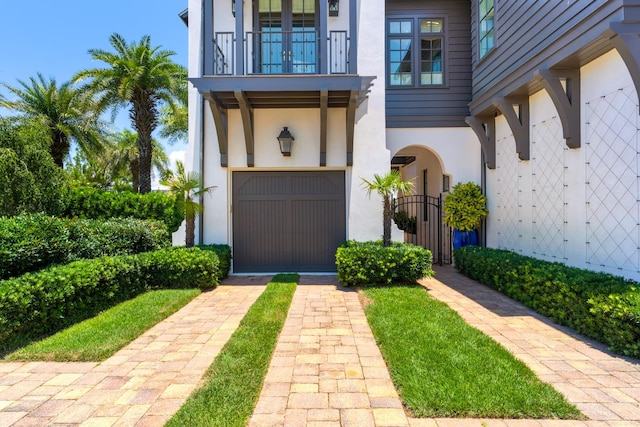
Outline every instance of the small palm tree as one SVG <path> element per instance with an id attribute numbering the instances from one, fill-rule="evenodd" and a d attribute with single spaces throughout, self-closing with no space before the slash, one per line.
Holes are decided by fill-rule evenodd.
<path id="1" fill-rule="evenodd" d="M 50 137 L 50 152 L 56 164 L 62 168 L 65 157 L 69 152 L 71 140 L 75 140 L 83 151 L 100 148 L 104 128 L 98 119 L 92 100 L 85 97 L 68 82 L 58 85 L 55 79 L 51 78 L 47 81 L 39 72 L 36 78 L 31 77 L 28 82 L 18 80 L 20 87 L 13 87 L 4 83 L 0 84 L 16 96 L 16 100 L 10 101 L 0 95 L 0 106 L 18 112 L 21 119 L 34 120 L 48 129 Z"/>
<path id="2" fill-rule="evenodd" d="M 411 192 L 413 185 L 413 181 L 403 181 L 400 173 L 396 170 L 390 170 L 388 173 L 382 176 L 374 173 L 374 179 L 370 181 L 364 178 L 361 178 L 368 195 L 375 191 L 383 197 L 383 246 L 388 247 L 391 243 L 391 222 L 393 214 L 391 199 L 399 192 L 405 194 Z"/>
<path id="3" fill-rule="evenodd" d="M 185 243 L 186 247 L 193 247 L 195 239 L 195 217 L 203 213 L 203 206 L 193 199 L 211 191 L 216 186 L 206 187 L 202 187 L 199 174 L 192 172 L 185 172 L 183 162 L 177 161 L 177 174 L 169 173 L 167 178 L 161 181 L 161 184 L 169 187 L 169 192 L 176 196 L 179 208 L 183 214 L 186 221 L 186 238 Z"/>
<path id="4" fill-rule="evenodd" d="M 152 133 L 160 123 L 160 109 L 164 106 L 169 106 L 169 111 L 177 111 L 180 100 L 187 98 L 184 93 L 187 89 L 186 79 L 187 73 L 186 68 L 173 62 L 170 58 L 174 52 L 151 46 L 150 36 L 143 36 L 140 41 L 129 44 L 118 34 L 113 33 L 109 40 L 116 53 L 92 48 L 89 52 L 93 59 L 107 63 L 106 68 L 95 68 L 83 70 L 76 74 L 73 80 L 77 82 L 90 79 L 82 89 L 92 95 L 100 112 L 111 109 L 114 114 L 121 108 L 125 107 L 129 108 L 129 116 L 137 133 L 140 164 L 140 193 L 151 192 L 151 174 L 153 146 L 152 141 Z"/>

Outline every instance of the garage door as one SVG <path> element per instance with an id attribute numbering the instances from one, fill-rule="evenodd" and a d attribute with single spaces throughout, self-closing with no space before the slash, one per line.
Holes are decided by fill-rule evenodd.
<path id="1" fill-rule="evenodd" d="M 234 272 L 335 272 L 335 249 L 346 239 L 345 210 L 345 180 L 343 171 L 324 172 L 233 172 L 233 258 Z"/>

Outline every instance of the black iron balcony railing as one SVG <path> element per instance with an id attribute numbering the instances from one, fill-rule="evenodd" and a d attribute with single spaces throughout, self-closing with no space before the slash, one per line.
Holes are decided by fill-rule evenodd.
<path id="1" fill-rule="evenodd" d="M 330 31 L 327 40 L 326 58 L 320 57 L 320 39 L 317 31 L 300 31 L 261 31 L 247 32 L 243 41 L 244 69 L 239 72 L 235 68 L 236 43 L 238 42 L 233 32 L 216 32 L 214 40 L 214 74 L 219 75 L 247 75 L 260 74 L 264 75 L 285 74 L 321 74 L 323 61 L 326 61 L 326 72 L 330 74 L 349 74 L 348 50 L 350 41 L 346 31 Z"/>

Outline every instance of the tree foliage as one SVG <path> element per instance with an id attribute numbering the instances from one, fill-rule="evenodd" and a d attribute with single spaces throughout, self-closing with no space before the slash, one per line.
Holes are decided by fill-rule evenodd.
<path id="1" fill-rule="evenodd" d="M 186 221 L 186 247 L 193 247 L 195 239 L 195 217 L 203 213 L 203 205 L 199 203 L 194 199 L 210 191 L 216 187 L 202 187 L 199 174 L 192 172 L 186 172 L 182 162 L 177 161 L 177 174 L 170 174 L 168 178 L 160 183 L 170 188 L 169 189 L 170 194 L 176 195 L 179 210 L 182 212 Z"/>
<path id="2" fill-rule="evenodd" d="M 140 160 L 136 133 L 126 129 L 118 133 L 112 134 L 104 141 L 102 149 L 80 153 L 75 156 L 71 165 L 67 170 L 73 181 L 81 186 L 89 186 L 104 189 L 115 189 L 139 192 Z M 153 138 L 152 166 L 159 177 L 163 178 L 167 171 L 169 159 L 161 144 Z"/>
<path id="3" fill-rule="evenodd" d="M 103 127 L 97 116 L 91 99 L 84 97 L 69 81 L 58 85 L 55 79 L 51 78 L 47 81 L 39 72 L 36 78 L 31 77 L 28 82 L 18 80 L 19 87 L 14 87 L 1 82 L 0 84 L 17 97 L 13 102 L 0 95 L 0 106 L 17 112 L 18 119 L 32 123 L 37 123 L 48 130 L 49 150 L 56 164 L 61 167 L 65 158 L 69 152 L 71 141 L 76 141 L 82 150 L 94 149 L 99 148 L 103 134 Z"/>
<path id="4" fill-rule="evenodd" d="M 11 119 L 0 119 L 0 184 L 0 216 L 13 216 L 25 212 L 45 212 L 52 215 L 60 214 L 64 208 L 64 196 L 68 189 L 66 175 L 54 162 L 49 152 L 49 142 L 47 130 L 35 123 L 31 125 L 12 123 Z"/>
<path id="5" fill-rule="evenodd" d="M 116 52 L 94 49 L 89 50 L 92 59 L 106 64 L 105 68 L 93 68 L 80 71 L 73 79 L 77 82 L 86 81 L 83 89 L 95 102 L 99 112 L 111 109 L 114 115 L 120 108 L 128 108 L 131 121 L 138 137 L 138 146 L 140 161 L 140 192 L 145 193 L 151 191 L 152 133 L 159 125 L 160 109 L 165 105 L 172 111 L 177 110 L 180 99 L 186 99 L 186 68 L 174 62 L 169 58 L 176 53 L 151 46 L 150 36 L 143 36 L 139 42 L 127 43 L 121 35 L 115 33 L 110 36 L 109 42 Z"/>
<path id="6" fill-rule="evenodd" d="M 455 229 L 462 231 L 471 231 L 477 229 L 480 225 L 482 220 L 487 216 L 488 212 L 486 206 L 486 198 L 482 193 L 480 186 L 472 182 L 454 184 L 453 190 L 446 198 L 444 204 L 444 223 Z"/>
<path id="7" fill-rule="evenodd" d="M 362 179 L 364 187 L 369 195 L 374 191 L 383 197 L 383 246 L 387 247 L 391 245 L 391 220 L 393 216 L 393 208 L 390 200 L 399 192 L 405 194 L 411 192 L 413 185 L 413 181 L 403 181 L 400 172 L 396 170 L 390 170 L 387 174 L 383 175 L 374 174 L 374 180 Z"/>

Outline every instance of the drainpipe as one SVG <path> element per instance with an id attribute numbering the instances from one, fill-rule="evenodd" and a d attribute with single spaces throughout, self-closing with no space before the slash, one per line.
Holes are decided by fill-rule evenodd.
<path id="1" fill-rule="evenodd" d="M 201 152 L 199 166 L 201 181 L 201 186 L 204 186 L 205 179 L 204 160 L 204 150 L 205 122 L 204 118 L 205 104 L 205 100 L 201 97 L 200 109 L 199 113 L 200 119 L 200 132 L 198 138 Z M 205 24 L 207 21 L 204 14 L 210 9 L 207 6 L 207 2 L 211 2 L 214 0 L 202 0 L 201 7 L 201 41 L 202 45 L 199 54 L 202 59 L 201 70 L 201 76 L 204 76 L 206 72 L 206 66 L 205 64 L 207 59 L 204 54 L 207 50 L 204 45 L 207 39 L 206 34 L 207 29 Z M 204 234 L 203 230 L 204 222 L 203 213 L 198 218 L 198 240 L 199 244 L 203 244 L 203 238 Z M 204 195 L 200 194 L 198 204 L 199 202 L 202 206 L 204 202 Z M 213 19 L 213 11 L 212 11 L 211 23 Z"/>
<path id="2" fill-rule="evenodd" d="M 486 196 L 487 195 L 486 188 L 486 173 L 485 158 L 483 150 L 481 150 L 481 189 L 482 193 Z M 480 244 L 482 247 L 486 247 L 486 216 L 482 221 L 481 227 L 480 240 Z"/>

